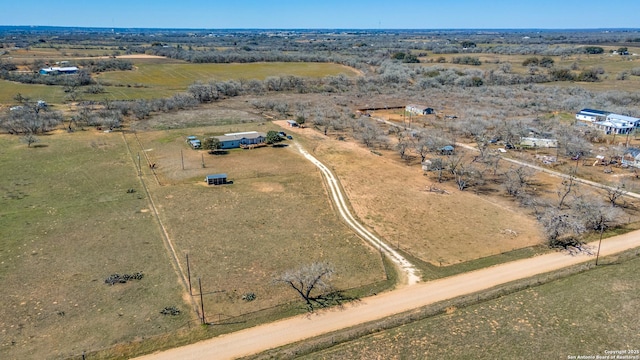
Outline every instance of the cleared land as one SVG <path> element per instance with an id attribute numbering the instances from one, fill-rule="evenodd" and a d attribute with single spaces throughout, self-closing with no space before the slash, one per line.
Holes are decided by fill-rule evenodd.
<path id="1" fill-rule="evenodd" d="M 361 221 L 377 232 L 390 244 L 426 262 L 436 265 L 450 265 L 535 245 L 543 241 L 534 219 L 528 216 L 525 209 L 520 208 L 515 204 L 498 196 L 479 196 L 469 192 L 461 192 L 446 184 L 437 184 L 449 190 L 447 196 L 426 191 L 433 181 L 424 175 L 419 166 L 411 167 L 397 160 L 398 156 L 394 151 L 383 151 L 381 156 L 351 142 L 335 140 L 331 137 L 322 136 L 313 129 L 296 129 L 291 131 L 296 135 L 306 134 L 309 139 L 308 147 L 314 149 L 313 154 L 326 164 L 331 166 L 343 185 L 355 213 Z"/>

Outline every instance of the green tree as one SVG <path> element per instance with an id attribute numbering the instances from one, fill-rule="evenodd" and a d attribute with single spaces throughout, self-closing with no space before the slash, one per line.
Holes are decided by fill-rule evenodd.
<path id="1" fill-rule="evenodd" d="M 462 41 L 461 45 L 462 45 L 463 48 L 474 48 L 476 47 L 476 43 L 471 41 Z"/>
<path id="2" fill-rule="evenodd" d="M 604 49 L 602 47 L 588 46 L 590 47 L 585 47 L 585 53 L 590 54 L 600 54 L 604 53 Z"/>
<path id="3" fill-rule="evenodd" d="M 304 124 L 306 121 L 305 117 L 303 116 L 298 116 L 296 119 L 296 123 L 300 126 Z"/>
<path id="4" fill-rule="evenodd" d="M 276 131 L 272 130 L 271 130 L 267 132 L 265 142 L 268 144 L 273 144 L 282 140 L 280 136 Z"/>
<path id="5" fill-rule="evenodd" d="M 206 139 L 205 140 L 203 145 L 205 149 L 210 150 L 216 150 L 220 149 L 221 145 L 221 143 L 219 139 L 215 137 L 210 137 Z"/>
<path id="6" fill-rule="evenodd" d="M 540 61 L 540 66 L 542 67 L 546 67 L 548 68 L 553 66 L 554 65 L 554 61 L 551 57 L 545 56 L 547 57 L 543 57 Z"/>

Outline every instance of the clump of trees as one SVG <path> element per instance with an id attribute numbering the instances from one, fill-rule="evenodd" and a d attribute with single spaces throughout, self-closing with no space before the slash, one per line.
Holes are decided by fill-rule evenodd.
<path id="1" fill-rule="evenodd" d="M 555 62 L 551 57 L 546 56 L 540 59 L 537 57 L 530 57 L 524 60 L 522 64 L 524 66 L 537 66 L 542 67 L 549 68 L 553 66 Z"/>
<path id="2" fill-rule="evenodd" d="M 461 57 L 453 57 L 451 61 L 453 64 L 457 64 L 472 65 L 477 66 L 482 65 L 482 63 L 478 57 L 467 56 L 463 56 Z"/>

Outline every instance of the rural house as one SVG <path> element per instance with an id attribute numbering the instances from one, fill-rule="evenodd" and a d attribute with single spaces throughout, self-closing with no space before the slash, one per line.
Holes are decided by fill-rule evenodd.
<path id="1" fill-rule="evenodd" d="M 589 109 L 581 109 L 576 115 L 576 119 L 578 120 L 592 123 L 597 121 L 601 121 L 605 120 L 610 113 L 605 111 Z"/>
<path id="2" fill-rule="evenodd" d="M 640 168 L 640 149 L 636 148 L 627 148 L 622 157 L 621 161 L 623 165 L 632 166 L 630 167 Z"/>
<path id="3" fill-rule="evenodd" d="M 432 108 L 424 106 L 418 105 L 408 105 L 405 107 L 405 111 L 413 114 L 424 115 L 435 114 L 435 110 Z"/>
<path id="4" fill-rule="evenodd" d="M 74 66 L 75 67 L 54 67 L 44 68 L 40 69 L 39 74 L 44 75 L 48 75 L 69 74 L 75 74 L 77 73 L 79 69 L 78 68 Z"/>
<path id="5" fill-rule="evenodd" d="M 608 134 L 628 134 L 640 126 L 640 118 L 617 114 L 599 110 L 584 109 L 576 114 L 576 119 L 584 122 L 588 125 L 593 127 Z"/>
<path id="6" fill-rule="evenodd" d="M 527 137 L 521 138 L 520 146 L 525 147 L 530 147 L 537 148 L 535 147 L 548 148 L 558 148 L 558 143 L 556 139 L 539 138 Z"/>
<path id="7" fill-rule="evenodd" d="M 226 134 L 222 136 L 215 136 L 220 142 L 220 149 L 227 149 L 238 148 L 242 145 L 252 145 L 257 144 L 264 143 L 266 139 L 266 134 L 259 132 L 254 131 L 250 132 L 246 132 L 232 133 Z"/>

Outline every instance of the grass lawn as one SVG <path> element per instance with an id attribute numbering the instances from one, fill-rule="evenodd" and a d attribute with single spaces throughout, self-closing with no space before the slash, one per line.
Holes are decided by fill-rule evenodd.
<path id="1" fill-rule="evenodd" d="M 640 267 L 640 258 L 636 257 L 621 264 L 606 265 L 593 270 L 461 309 L 450 309 L 447 313 L 367 336 L 320 352 L 305 356 L 299 359 L 419 359 L 423 358 L 444 359 L 566 359 L 570 356 L 606 356 L 605 350 L 637 350 L 640 339 L 640 325 L 637 321 L 637 310 L 640 305 L 640 289 L 636 275 Z"/>
<path id="2" fill-rule="evenodd" d="M 80 355 L 82 351 L 107 347 L 120 342 L 169 332 L 185 326 L 193 318 L 190 308 L 182 297 L 182 288 L 165 249 L 156 221 L 148 210 L 148 203 L 121 135 L 83 131 L 42 136 L 38 147 L 28 149 L 16 136 L 0 136 L 0 246 L 0 276 L 2 283 L 0 318 L 0 358 L 66 358 Z M 103 282 L 110 274 L 130 274 L 140 271 L 145 275 L 142 280 L 109 286 Z M 176 317 L 159 315 L 159 311 L 167 306 L 176 306 L 184 312 Z M 129 188 L 137 189 L 136 193 L 126 193 Z"/>

